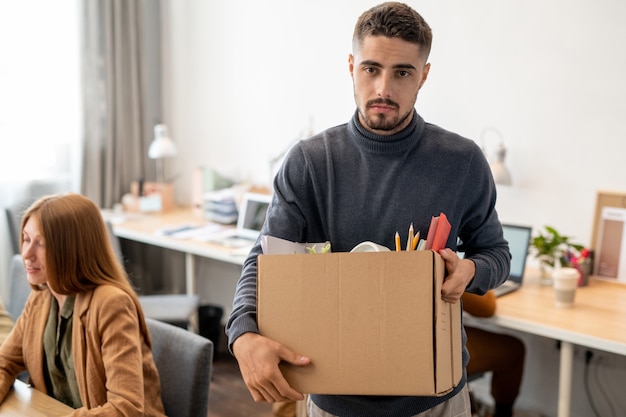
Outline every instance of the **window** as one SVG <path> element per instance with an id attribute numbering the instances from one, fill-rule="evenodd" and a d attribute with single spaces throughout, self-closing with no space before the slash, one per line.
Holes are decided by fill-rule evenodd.
<path id="1" fill-rule="evenodd" d="M 33 181 L 58 181 L 69 185 L 70 189 L 77 191 L 79 187 L 80 143 L 81 127 L 79 7 L 78 0 L 54 2 L 47 0 L 22 0 L 0 2 L 0 49 L 2 56 L 0 68 L 0 184 L 4 189 L 8 186 L 21 186 Z"/>

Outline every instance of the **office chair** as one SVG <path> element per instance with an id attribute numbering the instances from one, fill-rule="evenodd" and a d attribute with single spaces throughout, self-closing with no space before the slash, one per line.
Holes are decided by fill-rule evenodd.
<path id="1" fill-rule="evenodd" d="M 4 303 L 9 313 L 15 322 L 19 316 L 25 305 L 27 299 L 32 289 L 31 288 L 26 277 L 26 273 L 22 259 L 21 254 L 16 254 L 12 256 L 9 269 L 8 296 L 4 295 Z"/>
<path id="2" fill-rule="evenodd" d="M 171 417 L 193 417 L 208 416 L 209 389 L 212 371 L 214 346 L 210 340 L 176 326 L 153 319 L 147 318 L 146 322 L 152 338 L 152 350 L 155 363 L 159 373 L 161 383 L 162 399 L 166 414 Z"/>
<path id="3" fill-rule="evenodd" d="M 172 324 L 189 328 L 196 330 L 197 324 L 197 316 L 200 300 L 198 295 L 166 294 L 164 295 L 138 295 L 145 316 L 151 318 Z M 112 224 L 108 221 L 106 221 L 107 228 L 113 248 L 120 261 L 124 264 L 123 256 L 119 239 L 114 233 Z"/>
<path id="4" fill-rule="evenodd" d="M 5 211 L 7 222 L 9 235 L 13 254 L 18 254 L 21 252 L 19 244 L 19 240 L 21 224 L 21 220 L 24 212 L 35 200 L 33 197 L 29 199 L 24 199 L 19 202 L 9 206 L 5 207 Z"/>

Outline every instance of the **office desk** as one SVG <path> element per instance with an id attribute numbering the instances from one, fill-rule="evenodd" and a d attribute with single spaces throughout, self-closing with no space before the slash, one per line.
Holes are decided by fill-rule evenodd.
<path id="1" fill-rule="evenodd" d="M 14 384 L 13 388 L 5 399 L 0 405 L 0 415 L 3 417 L 54 417 L 65 416 L 69 414 L 74 410 L 70 407 L 45 394 L 30 387 L 20 380 L 16 380 Z"/>
<path id="2" fill-rule="evenodd" d="M 204 257 L 238 265 L 242 265 L 248 253 L 238 249 L 232 249 L 216 244 L 189 239 L 180 239 L 158 234 L 157 231 L 162 228 L 186 224 L 202 225 L 207 223 L 204 219 L 193 216 L 190 209 L 179 208 L 161 213 L 144 214 L 136 213 L 126 213 L 121 217 L 116 217 L 107 211 L 103 214 L 111 221 L 115 235 L 122 238 L 185 253 L 185 273 L 186 293 L 191 295 L 196 293 L 195 277 L 194 256 Z"/>
<path id="3" fill-rule="evenodd" d="M 493 330 L 512 329 L 561 341 L 559 381 L 558 417 L 569 417 L 574 353 L 574 345 L 596 349 L 626 356 L 626 285 L 591 279 L 589 285 L 577 289 L 574 306 L 570 308 L 556 308 L 554 301 L 553 287 L 540 285 L 537 279 L 525 277 L 523 287 L 517 291 L 498 298 L 496 315 L 488 319 L 464 318 L 465 323 Z"/>
<path id="4" fill-rule="evenodd" d="M 558 410 L 558 417 L 569 417 L 571 392 L 574 345 L 591 348 L 626 356 L 626 285 L 591 279 L 589 286 L 578 289 L 574 307 L 565 310 L 555 307 L 553 288 L 539 284 L 538 272 L 531 269 L 525 278 L 523 289 L 499 298 L 496 315 L 488 319 L 465 318 L 465 323 L 493 330 L 511 329 L 561 341 Z M 239 265 L 245 260 L 246 254 L 213 244 L 191 240 L 182 240 L 155 234 L 160 227 L 192 223 L 203 223 L 202 219 L 193 216 L 190 210 L 178 209 L 161 214 L 129 214 L 125 222 L 113 225 L 115 234 L 120 237 L 185 253 L 186 279 L 187 294 L 195 294 L 194 256 L 201 256 Z"/>

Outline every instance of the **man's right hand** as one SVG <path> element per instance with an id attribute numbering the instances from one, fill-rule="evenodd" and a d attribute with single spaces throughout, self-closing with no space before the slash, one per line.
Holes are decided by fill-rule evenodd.
<path id="1" fill-rule="evenodd" d="M 296 401 L 304 398 L 303 394 L 293 389 L 287 382 L 279 369 L 278 364 L 282 361 L 301 366 L 305 366 L 310 363 L 310 359 L 291 351 L 281 344 L 261 335 L 254 333 L 245 333 L 235 340 L 233 344 L 233 352 L 237 360 L 245 383 L 255 402 L 262 402 Z"/>

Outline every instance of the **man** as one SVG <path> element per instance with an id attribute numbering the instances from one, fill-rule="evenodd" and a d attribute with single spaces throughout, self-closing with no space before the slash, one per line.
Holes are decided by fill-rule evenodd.
<path id="1" fill-rule="evenodd" d="M 261 233 L 297 242 L 330 241 L 334 252 L 348 251 L 358 243 L 368 240 L 393 248 L 395 230 L 406 230 L 410 223 L 425 236 L 432 216 L 445 213 L 452 225 L 447 247 L 439 252 L 445 262 L 447 275 L 442 288 L 442 299 L 457 304 L 464 291 L 483 293 L 504 281 L 509 271 L 510 255 L 495 208 L 496 196 L 495 185 L 488 165 L 480 149 L 474 142 L 425 122 L 414 109 L 417 95 L 427 78 L 431 65 L 427 63 L 432 37 L 430 28 L 420 15 L 404 4 L 392 2 L 379 5 L 363 13 L 356 24 L 349 64 L 357 110 L 350 122 L 329 129 L 293 146 L 274 180 L 274 197 Z M 309 358 L 259 334 L 256 319 L 256 259 L 261 249 L 258 241 L 244 264 L 227 327 L 230 348 L 238 361 L 245 382 L 254 400 L 276 402 L 302 399 L 303 395 L 290 387 L 279 370 L 278 363 L 283 361 L 302 366 L 310 364 Z M 451 393 L 441 397 L 310 395 L 308 399 L 308 416 L 409 417 L 428 412 L 430 416 L 470 416 L 469 396 L 464 378 Z M 465 347 L 463 351 L 464 365 L 469 361 Z M 462 260 L 455 254 L 457 250 L 466 253 Z"/>

